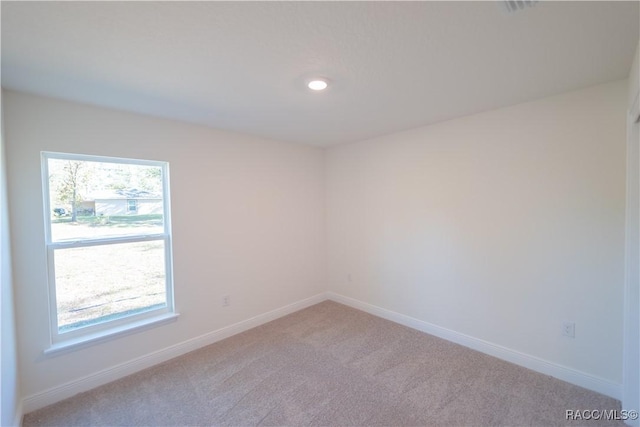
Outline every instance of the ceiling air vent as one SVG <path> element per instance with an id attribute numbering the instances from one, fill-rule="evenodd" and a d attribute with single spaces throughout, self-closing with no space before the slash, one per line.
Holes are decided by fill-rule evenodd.
<path id="1" fill-rule="evenodd" d="M 511 13 L 516 12 L 525 8 L 534 6 L 539 0 L 503 0 L 502 2 L 507 11 Z"/>

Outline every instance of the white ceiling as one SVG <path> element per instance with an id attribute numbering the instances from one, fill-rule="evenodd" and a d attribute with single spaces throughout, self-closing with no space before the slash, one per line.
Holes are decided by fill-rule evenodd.
<path id="1" fill-rule="evenodd" d="M 120 109 L 179 119 L 275 139 L 317 145 L 328 145 L 367 138 L 627 77 L 638 40 L 639 2 L 540 2 L 534 7 L 508 15 L 497 2 L 16 2 L 2 1 L 2 85 L 8 88 Z M 331 79 L 329 90 L 313 94 L 303 84 L 307 78 L 319 75 Z"/>

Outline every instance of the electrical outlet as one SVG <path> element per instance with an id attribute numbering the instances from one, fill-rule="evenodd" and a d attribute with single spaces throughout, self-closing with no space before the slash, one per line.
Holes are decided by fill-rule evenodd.
<path id="1" fill-rule="evenodd" d="M 562 325 L 562 335 L 565 336 L 572 338 L 575 338 L 575 323 L 570 321 L 564 321 Z"/>
<path id="2" fill-rule="evenodd" d="M 230 306 L 230 296 L 228 295 L 224 295 L 222 299 L 222 306 L 225 307 Z"/>

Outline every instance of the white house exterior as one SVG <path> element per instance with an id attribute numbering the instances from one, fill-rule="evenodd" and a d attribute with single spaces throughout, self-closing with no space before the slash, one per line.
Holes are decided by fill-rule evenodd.
<path id="1" fill-rule="evenodd" d="M 98 216 L 112 216 L 135 215 L 160 214 L 163 212 L 163 203 L 162 196 L 142 190 L 128 189 L 122 190 L 114 190 L 95 193 L 92 198 L 95 202 L 95 214 Z"/>

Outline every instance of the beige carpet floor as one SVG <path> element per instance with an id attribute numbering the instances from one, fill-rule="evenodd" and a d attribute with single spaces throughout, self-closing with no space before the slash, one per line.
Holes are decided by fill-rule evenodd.
<path id="1" fill-rule="evenodd" d="M 623 425 L 620 421 L 606 422 L 569 421 L 564 418 L 566 409 L 620 409 L 620 402 L 607 397 L 341 305 L 333 302 L 324 302 L 314 306 L 122 379 L 26 415 L 23 426 L 157 426 L 168 425 L 301 426 L 312 425 L 341 426 L 354 425 L 505 426 L 606 425 Z"/>

